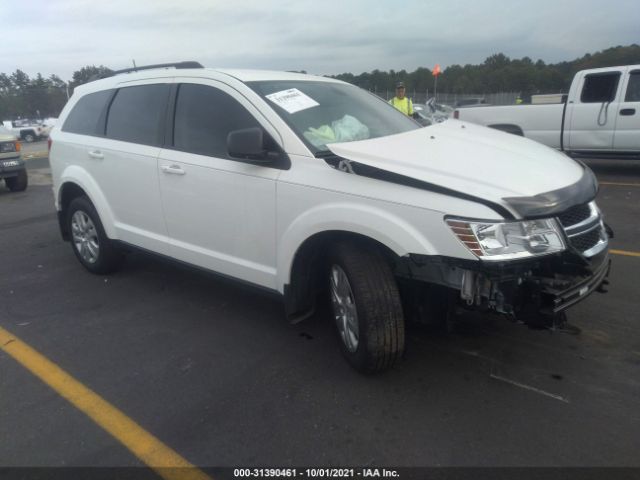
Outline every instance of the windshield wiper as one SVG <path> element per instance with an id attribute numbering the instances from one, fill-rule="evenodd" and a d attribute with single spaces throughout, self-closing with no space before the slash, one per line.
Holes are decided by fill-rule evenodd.
<path id="1" fill-rule="evenodd" d="M 331 151 L 332 150 L 326 149 L 324 150 L 320 150 L 317 152 L 316 152 L 314 156 L 317 158 L 325 158 L 334 156 L 338 156 Z"/>

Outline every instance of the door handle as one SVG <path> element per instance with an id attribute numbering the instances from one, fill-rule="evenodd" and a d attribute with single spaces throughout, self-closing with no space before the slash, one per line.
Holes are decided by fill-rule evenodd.
<path id="1" fill-rule="evenodd" d="M 172 165 L 168 166 L 164 165 L 160 167 L 163 172 L 168 174 L 183 175 L 186 173 L 180 166 L 176 165 Z"/>
<path id="2" fill-rule="evenodd" d="M 95 159 L 100 159 L 100 160 L 104 159 L 104 157 L 103 153 L 99 150 L 91 150 L 93 151 L 88 151 L 88 156 Z"/>
<path id="3" fill-rule="evenodd" d="M 620 115 L 625 116 L 630 116 L 634 115 L 636 111 L 635 108 L 627 108 L 625 109 L 621 109 L 620 111 Z"/>

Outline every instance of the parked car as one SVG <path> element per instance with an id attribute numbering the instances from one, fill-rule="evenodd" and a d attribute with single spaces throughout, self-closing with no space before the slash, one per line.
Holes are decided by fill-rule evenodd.
<path id="1" fill-rule="evenodd" d="M 52 128 L 56 125 L 58 119 L 54 117 L 44 118 L 41 124 L 42 126 L 42 131 L 41 135 L 44 137 L 48 137 Z"/>
<path id="2" fill-rule="evenodd" d="M 457 118 L 527 137 L 549 146 L 565 151 L 571 155 L 600 156 L 640 157 L 640 65 L 582 70 L 575 75 L 565 102 L 553 104 L 506 106 L 495 106 L 476 109 L 460 109 L 453 114 Z"/>
<path id="3" fill-rule="evenodd" d="M 56 207 L 63 239 L 70 241 L 75 256 L 88 271 L 104 275 L 120 267 L 124 248 L 140 248 L 248 283 L 281 296 L 289 321 L 298 322 L 313 314 L 320 294 L 326 291 L 344 357 L 358 370 L 370 373 L 388 368 L 401 359 L 405 343 L 405 317 L 438 325 L 459 308 L 497 312 L 536 326 L 562 321 L 563 312 L 604 284 L 609 271 L 608 238 L 601 213 L 596 204 L 597 181 L 588 167 L 535 142 L 455 119 L 423 128 L 376 96 L 339 80 L 294 73 L 247 70 L 213 70 L 191 62 L 116 72 L 114 76 L 77 87 L 51 134 L 50 155 Z"/>
<path id="4" fill-rule="evenodd" d="M 3 126 L 9 130 L 20 139 L 30 143 L 38 140 L 47 136 L 49 129 L 45 128 L 41 123 L 29 120 L 17 120 L 13 121 L 4 121 Z"/>
<path id="5" fill-rule="evenodd" d="M 20 143 L 15 135 L 4 127 L 0 126 L 0 179 L 3 179 L 8 189 L 12 191 L 23 191 L 27 188 L 28 180 L 25 163 L 21 158 L 20 153 L 21 147 Z"/>
<path id="6" fill-rule="evenodd" d="M 436 123 L 440 123 L 451 117 L 454 109 L 446 105 L 438 104 L 436 103 L 434 98 L 430 98 L 425 104 L 413 104 L 414 111 L 417 115 L 416 119 L 421 125 L 426 126 Z"/>
<path id="7" fill-rule="evenodd" d="M 467 98 L 458 100 L 455 104 L 456 108 L 468 107 L 485 106 L 489 105 L 484 97 L 478 97 L 476 98 Z"/>

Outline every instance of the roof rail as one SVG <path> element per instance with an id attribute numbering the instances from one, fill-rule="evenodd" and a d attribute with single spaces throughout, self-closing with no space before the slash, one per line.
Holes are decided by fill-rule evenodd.
<path id="1" fill-rule="evenodd" d="M 193 61 L 182 61 L 184 62 L 169 63 L 140 66 L 119 70 L 115 71 L 109 76 L 121 74 L 125 73 L 136 72 L 142 70 L 156 69 L 173 67 L 177 69 L 205 68 L 199 62 Z"/>

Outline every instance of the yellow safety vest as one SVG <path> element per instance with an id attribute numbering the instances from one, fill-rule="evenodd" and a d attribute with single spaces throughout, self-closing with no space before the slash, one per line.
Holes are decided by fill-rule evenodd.
<path id="1" fill-rule="evenodd" d="M 407 97 L 400 99 L 394 96 L 388 103 L 392 105 L 397 109 L 406 115 L 412 116 L 414 112 L 413 107 L 412 100 Z"/>

